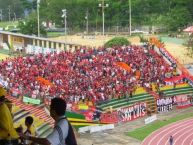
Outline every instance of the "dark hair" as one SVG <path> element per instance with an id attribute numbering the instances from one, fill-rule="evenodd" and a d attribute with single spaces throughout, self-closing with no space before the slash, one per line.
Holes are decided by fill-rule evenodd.
<path id="1" fill-rule="evenodd" d="M 5 100 L 5 96 L 0 96 L 0 103 L 4 102 Z"/>
<path id="2" fill-rule="evenodd" d="M 29 116 L 27 118 L 26 116 L 25 122 L 29 124 L 30 125 L 32 125 L 33 121 L 33 117 Z"/>
<path id="3" fill-rule="evenodd" d="M 56 114 L 59 116 L 65 115 L 66 109 L 66 101 L 60 98 L 53 98 L 51 101 L 51 103 L 50 108 L 54 110 L 55 110 Z"/>

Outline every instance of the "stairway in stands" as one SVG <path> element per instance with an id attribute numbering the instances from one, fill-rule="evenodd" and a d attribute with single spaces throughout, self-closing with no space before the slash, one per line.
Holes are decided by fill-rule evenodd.
<path id="1" fill-rule="evenodd" d="M 187 84 L 188 85 L 183 86 L 180 86 L 175 88 L 171 88 L 166 90 L 162 90 L 165 97 L 166 96 L 173 96 L 187 94 L 193 94 L 193 87 L 191 87 L 191 86 Z"/>
<path id="2" fill-rule="evenodd" d="M 8 99 L 13 102 L 13 104 L 18 106 L 22 109 L 26 110 L 26 111 L 31 113 L 32 114 L 33 114 L 40 119 L 41 119 L 48 123 L 52 126 L 54 125 L 54 121 L 45 111 L 42 106 L 34 106 L 30 104 L 25 104 L 18 99 L 10 96 L 7 96 Z"/>

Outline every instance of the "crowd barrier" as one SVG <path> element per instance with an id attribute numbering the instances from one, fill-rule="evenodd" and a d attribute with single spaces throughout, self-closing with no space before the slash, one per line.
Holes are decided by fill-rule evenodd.
<path id="1" fill-rule="evenodd" d="M 168 61 L 170 61 L 173 65 L 177 65 L 177 66 L 180 70 L 181 71 L 183 76 L 187 79 L 189 84 L 193 87 L 193 78 L 191 74 L 189 72 L 184 66 L 185 65 L 183 65 L 170 54 L 166 49 L 164 45 L 162 45 L 162 44 L 157 38 L 153 37 L 151 37 L 149 42 L 154 45 L 158 48 L 159 48 L 159 50 L 162 54 L 162 55 L 166 57 Z"/>

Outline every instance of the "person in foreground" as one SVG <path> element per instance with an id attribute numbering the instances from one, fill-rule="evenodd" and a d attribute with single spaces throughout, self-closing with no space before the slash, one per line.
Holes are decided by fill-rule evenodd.
<path id="1" fill-rule="evenodd" d="M 0 145 L 18 145 L 18 139 L 19 137 L 14 127 L 13 123 L 13 119 L 10 111 L 6 103 L 6 99 L 5 97 L 7 94 L 6 90 L 4 88 L 0 87 Z"/>
<path id="2" fill-rule="evenodd" d="M 29 140 L 30 140 L 35 143 L 37 143 L 43 145 L 77 145 L 77 143 L 74 132 L 73 131 L 72 127 L 68 120 L 66 119 L 65 115 L 66 107 L 66 103 L 63 99 L 59 98 L 55 98 L 51 100 L 50 111 L 50 113 L 51 117 L 55 120 L 55 124 L 53 132 L 46 138 L 39 138 L 35 137 L 27 136 L 23 134 L 20 135 L 22 139 L 23 138 Z"/>

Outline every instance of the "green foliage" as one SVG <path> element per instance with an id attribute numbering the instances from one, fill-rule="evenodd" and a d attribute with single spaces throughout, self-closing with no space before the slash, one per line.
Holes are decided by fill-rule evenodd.
<path id="1" fill-rule="evenodd" d="M 193 1 L 191 0 L 158 0 L 131 0 L 132 12 L 132 27 L 146 25 L 152 26 L 153 25 L 159 25 L 164 26 L 166 30 L 171 31 L 175 31 L 185 26 L 189 23 L 193 22 Z M 89 12 L 89 25 L 90 29 L 97 31 L 102 25 L 102 15 L 101 8 L 98 7 L 99 1 L 97 0 L 41 0 L 40 11 L 42 21 L 50 21 L 55 22 L 57 26 L 59 24 L 62 28 L 64 24 L 62 16 L 62 9 L 67 9 L 67 17 L 68 27 L 72 30 L 76 30 L 77 31 L 86 29 L 85 28 L 86 19 L 85 21 L 86 10 Z M 112 28 L 118 25 L 122 27 L 128 27 L 129 21 L 129 0 L 122 0 L 120 1 L 106 1 L 109 5 L 109 7 L 105 9 L 105 27 Z"/>
<path id="2" fill-rule="evenodd" d="M 112 39 L 105 43 L 105 47 L 108 48 L 116 46 L 130 45 L 131 44 L 126 38 L 122 37 L 116 37 Z"/>
<path id="3" fill-rule="evenodd" d="M 31 14 L 30 16 L 23 21 L 19 21 L 18 28 L 19 28 L 21 33 L 23 34 L 32 35 L 36 35 L 37 37 L 38 33 L 38 26 L 37 19 L 35 14 Z M 41 25 L 40 26 L 40 33 L 42 36 L 46 36 L 47 34 L 45 28 Z M 39 23 L 41 24 L 41 22 Z"/>
<path id="4" fill-rule="evenodd" d="M 167 31 L 177 31 L 180 29 L 182 30 L 188 24 L 193 23 L 193 0 L 131 0 L 132 27 L 133 29 L 142 26 L 160 26 Z M 64 21 L 62 17 L 62 9 L 67 9 L 67 26 L 70 31 L 85 31 L 86 26 L 86 18 L 85 20 L 86 13 L 88 10 L 89 31 L 101 31 L 102 25 L 102 9 L 97 5 L 101 2 L 97 0 L 41 0 L 40 7 L 40 20 L 46 22 L 51 21 L 55 23 L 58 27 L 64 27 Z M 106 31 L 110 30 L 110 29 L 114 31 L 115 27 L 119 25 L 119 28 L 125 27 L 125 28 L 129 26 L 129 0 L 108 0 L 104 2 L 109 4 L 109 8 L 105 8 L 105 27 Z M 17 18 L 24 18 L 24 10 L 31 12 L 36 11 L 37 4 L 37 0 L 0 0 L 0 9 L 3 9 L 3 21 L 8 20 L 9 16 L 8 11 L 8 6 L 10 6 L 11 19 L 14 19 L 14 12 Z"/>
<path id="5" fill-rule="evenodd" d="M 128 133 L 128 135 L 134 138 L 138 139 L 142 141 L 143 140 L 149 135 L 156 130 L 162 127 L 167 125 L 178 121 L 181 120 L 192 117 L 193 113 L 186 113 L 188 114 L 179 115 L 173 118 L 168 119 L 163 121 L 156 121 L 150 124 L 143 127 L 137 129 Z"/>
<path id="6" fill-rule="evenodd" d="M 186 8 L 181 8 L 177 7 L 173 9 L 172 9 L 167 13 L 165 14 L 167 15 L 163 15 L 161 19 L 160 24 L 164 25 L 168 30 L 173 31 L 178 31 L 176 30 L 181 29 L 189 23 L 191 19 L 191 15 L 190 14 Z"/>
<path id="7" fill-rule="evenodd" d="M 1 28 L 5 28 L 9 26 L 17 26 L 18 25 L 18 21 L 10 22 L 6 21 L 4 22 L 0 22 L 0 26 Z"/>
<path id="8" fill-rule="evenodd" d="M 9 12 L 9 6 L 10 8 L 10 20 L 13 20 L 15 16 L 14 15 L 15 12 L 16 18 L 22 18 L 24 15 L 24 8 L 22 3 L 21 0 L 0 0 L 0 9 L 2 10 L 3 14 L 3 21 L 8 21 L 9 19 L 9 15 L 8 10 Z"/>

